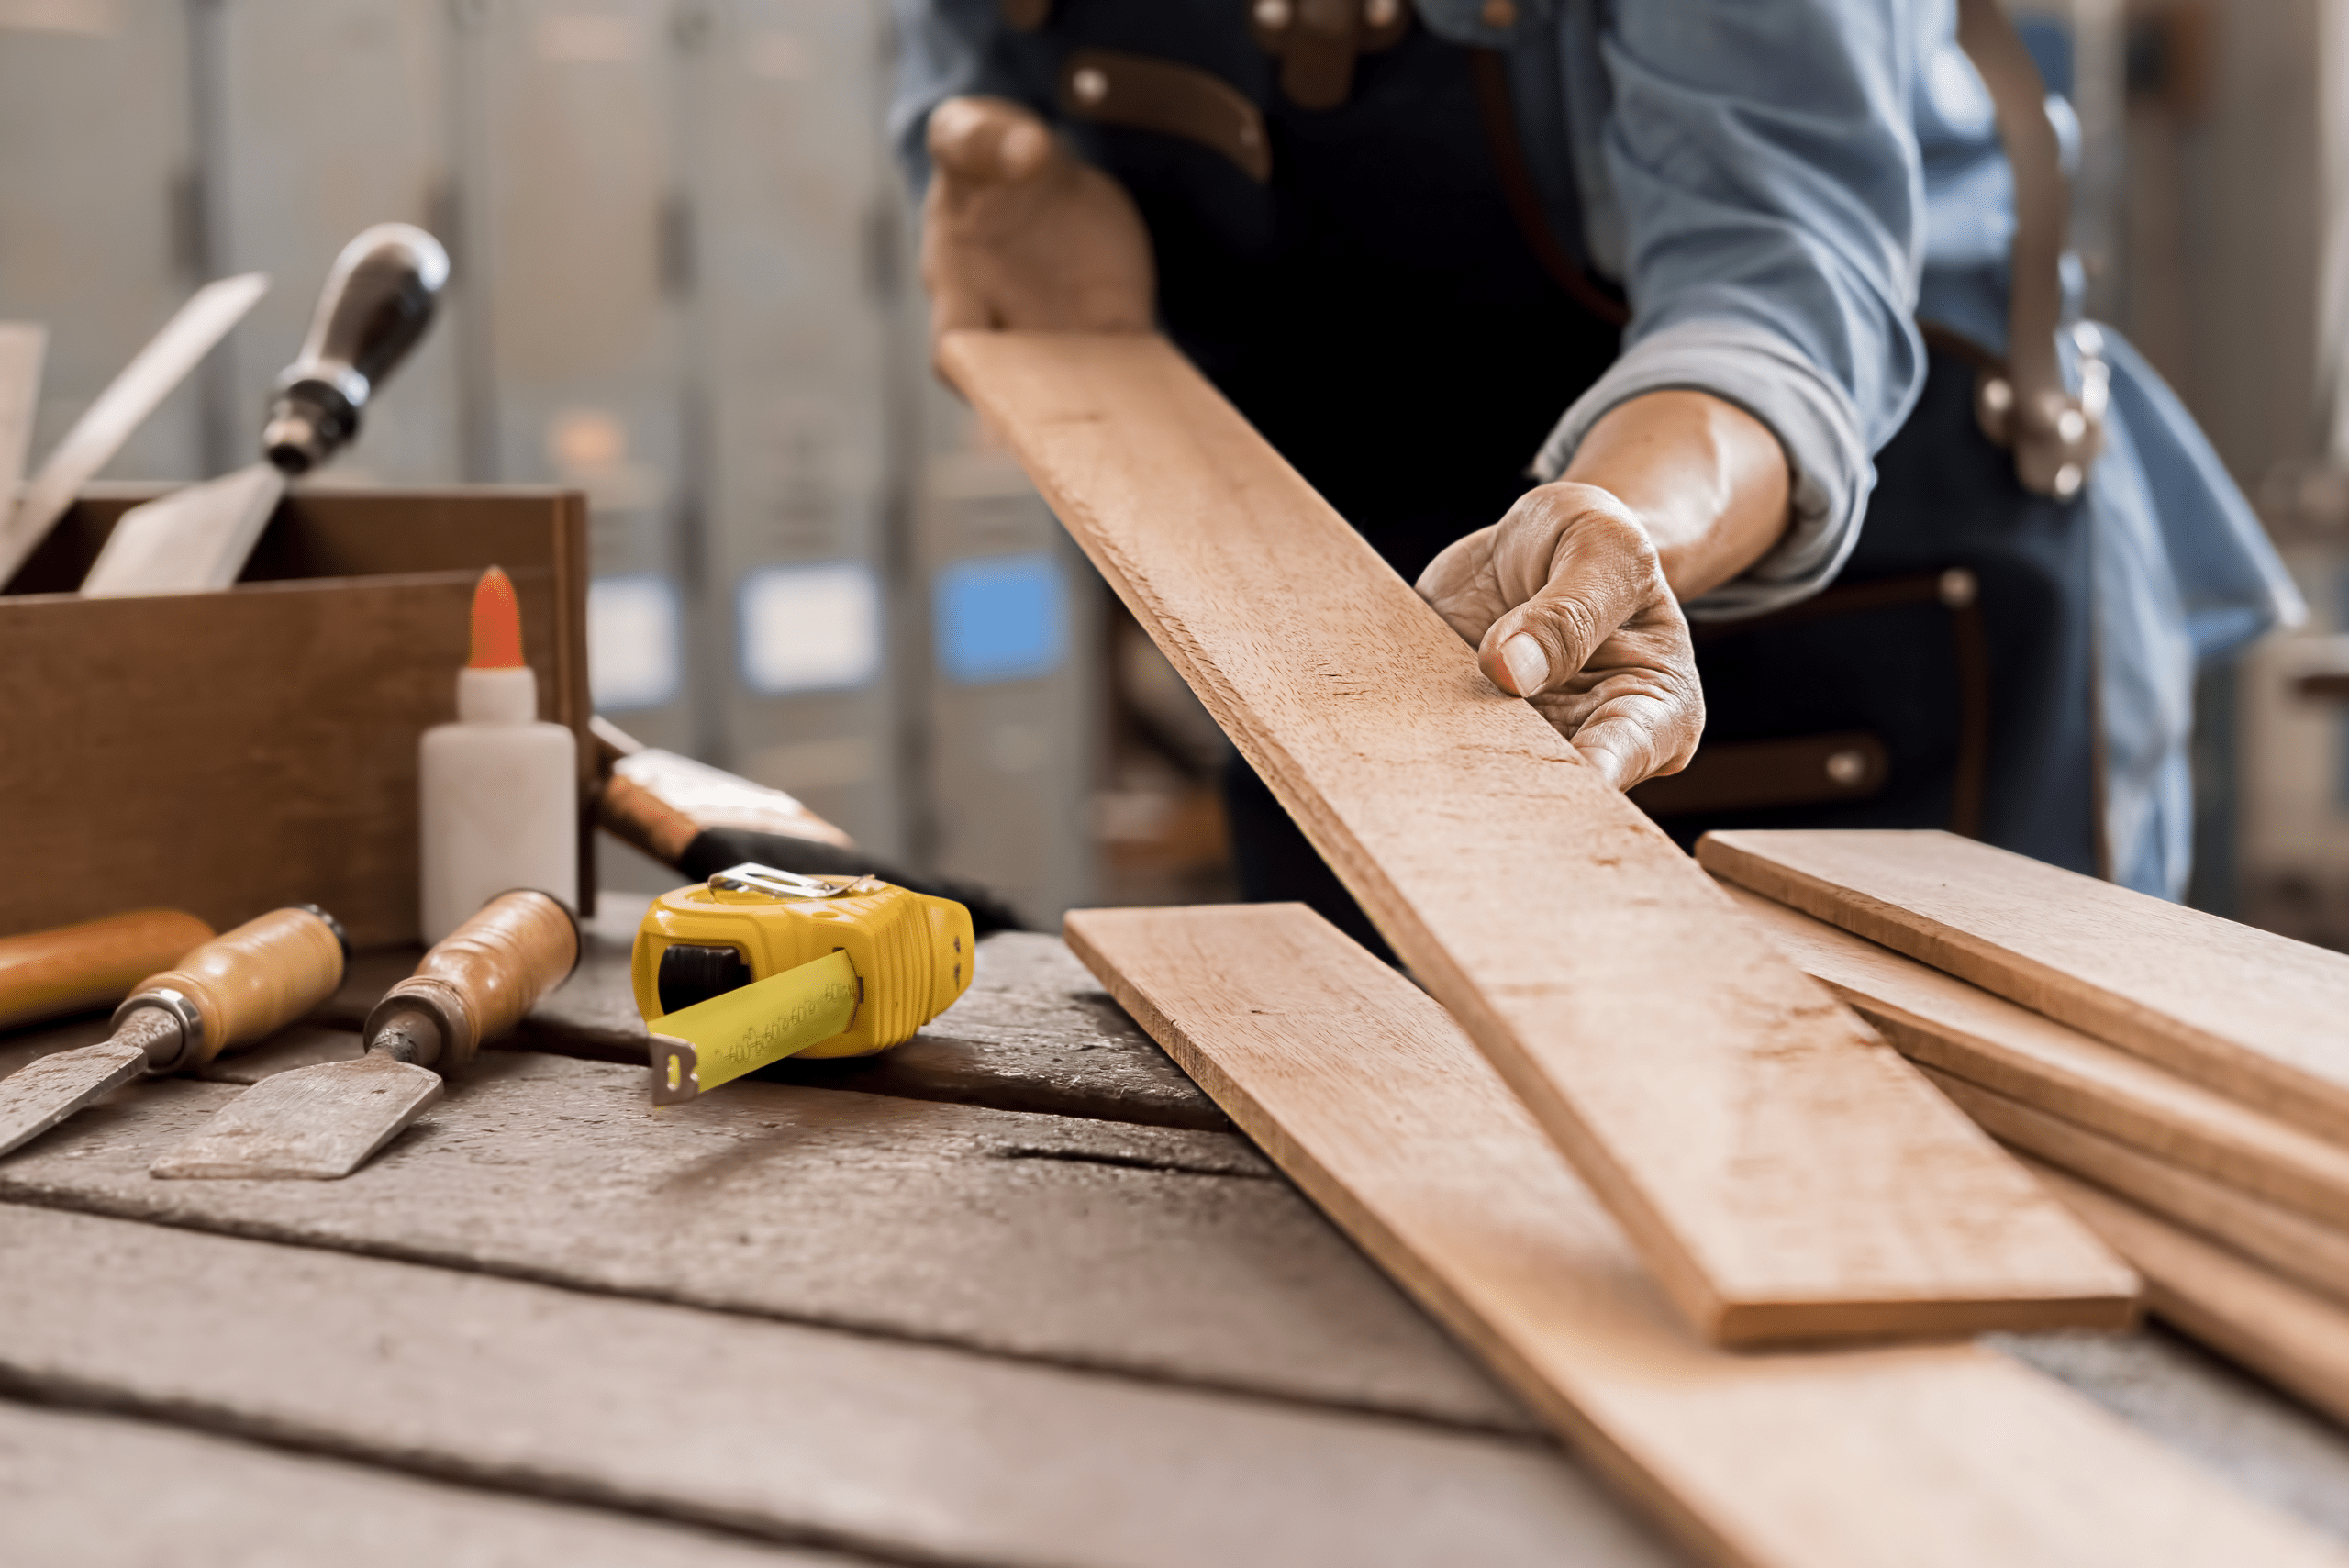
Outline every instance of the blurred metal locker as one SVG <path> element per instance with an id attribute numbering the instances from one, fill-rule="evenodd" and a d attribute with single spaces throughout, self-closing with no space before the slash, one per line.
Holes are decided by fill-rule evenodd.
<path id="1" fill-rule="evenodd" d="M 670 6 L 663 0 L 449 0 L 454 27 L 452 116 L 457 172 L 454 261 L 467 286 L 454 322 L 466 391 L 465 469 L 468 479 L 574 484 L 589 495 L 595 583 L 590 600 L 590 665 L 598 707 L 649 743 L 685 751 L 707 749 L 709 715 L 698 711 L 687 650 L 688 628 L 704 615 L 681 537 L 683 280 L 675 253 Z"/>
<path id="2" fill-rule="evenodd" d="M 700 669 L 723 707 L 722 758 L 749 777 L 792 792 L 878 852 L 907 851 L 899 640 L 910 583 L 905 524 L 904 372 L 893 349 L 896 185 L 884 142 L 885 7 L 864 0 L 686 0 L 677 15 L 685 236 L 693 292 L 687 424 L 693 440 L 692 506 L 708 584 Z"/>
<path id="3" fill-rule="evenodd" d="M 217 71 L 215 135 L 205 188 L 219 271 L 267 270 L 277 285 L 225 344 L 222 406 L 212 466 L 224 469 L 251 461 L 276 374 L 295 358 L 328 266 L 345 242 L 372 224 L 396 220 L 443 228 L 449 206 L 449 0 L 198 0 L 212 12 L 208 52 Z M 459 478 L 461 417 L 456 312 L 448 312 L 367 409 L 360 440 L 331 463 L 322 477 L 371 484 L 451 483 Z M 460 270 L 451 287 L 462 294 L 471 282 Z"/>
<path id="4" fill-rule="evenodd" d="M 37 466 L 76 417 L 204 279 L 185 0 L 0 0 L 0 318 L 46 322 L 50 335 L 30 460 Z M 203 474 L 197 385 L 187 384 L 150 417 L 105 472 L 109 478 L 188 479 Z"/>

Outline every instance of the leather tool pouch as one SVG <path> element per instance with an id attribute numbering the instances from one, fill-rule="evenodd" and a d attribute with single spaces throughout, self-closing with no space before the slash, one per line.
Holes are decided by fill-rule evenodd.
<path id="1" fill-rule="evenodd" d="M 1263 116 L 1252 101 L 1212 73 L 1173 62 L 1106 50 L 1084 49 L 1074 52 L 1063 67 L 1058 87 L 1059 107 L 1070 118 L 1181 137 L 1219 151 L 1260 184 L 1271 177 L 1270 148 Z"/>

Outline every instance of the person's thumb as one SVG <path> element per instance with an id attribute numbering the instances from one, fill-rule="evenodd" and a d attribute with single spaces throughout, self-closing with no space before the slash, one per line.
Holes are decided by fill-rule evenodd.
<path id="1" fill-rule="evenodd" d="M 932 111 L 926 136 L 935 172 L 953 182 L 975 185 L 1021 183 L 1035 176 L 1052 160 L 1053 146 L 1051 130 L 1031 112 L 1011 101 L 996 98 L 967 96 L 947 100 Z"/>

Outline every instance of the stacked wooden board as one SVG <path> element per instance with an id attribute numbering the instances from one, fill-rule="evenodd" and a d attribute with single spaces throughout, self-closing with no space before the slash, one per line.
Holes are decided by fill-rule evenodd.
<path id="1" fill-rule="evenodd" d="M 1939 832 L 1730 832 L 1704 840 L 1698 856 L 1788 956 L 1874 1025 L 1993 1136 L 2040 1163 L 2048 1184 L 2145 1274 L 2156 1313 L 2349 1421 L 2349 959 Z"/>
<path id="2" fill-rule="evenodd" d="M 1732 911 L 1693 864 L 1525 704 L 1486 681 L 1470 649 L 1168 344 L 1156 338 L 963 333 L 944 341 L 940 363 L 1010 444 L 1058 516 L 1430 991 L 1444 1004 L 1620 1223 L 1669 1296 L 1705 1339 L 1730 1344 L 2126 1322 L 2133 1310 L 2134 1279 L 1908 1066 L 1823 996 Z"/>

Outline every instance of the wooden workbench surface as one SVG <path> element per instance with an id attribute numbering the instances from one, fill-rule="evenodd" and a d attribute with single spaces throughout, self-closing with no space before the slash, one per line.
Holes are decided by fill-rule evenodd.
<path id="1" fill-rule="evenodd" d="M 0 1555 L 41 1563 L 357 1562 L 1556 1563 L 1681 1563 L 1308 1206 L 1048 937 L 990 938 L 971 995 L 917 1042 L 874 1062 L 797 1064 L 657 1114 L 643 1093 L 642 1031 L 626 993 L 627 902 L 612 900 L 578 974 L 530 1020 L 528 1052 L 495 1052 L 373 1165 L 343 1183 L 158 1183 L 145 1166 L 258 1075 L 356 1051 L 355 1020 L 414 955 L 366 955 L 316 1024 L 194 1078 L 135 1085 L 0 1164 Z M 2114 1339 L 2039 1338 L 2003 1344 L 2249 1490 L 2349 1540 L 2349 1438 L 2159 1331 Z M 0 1068 L 96 1036 L 95 1020 L 0 1040 Z"/>

